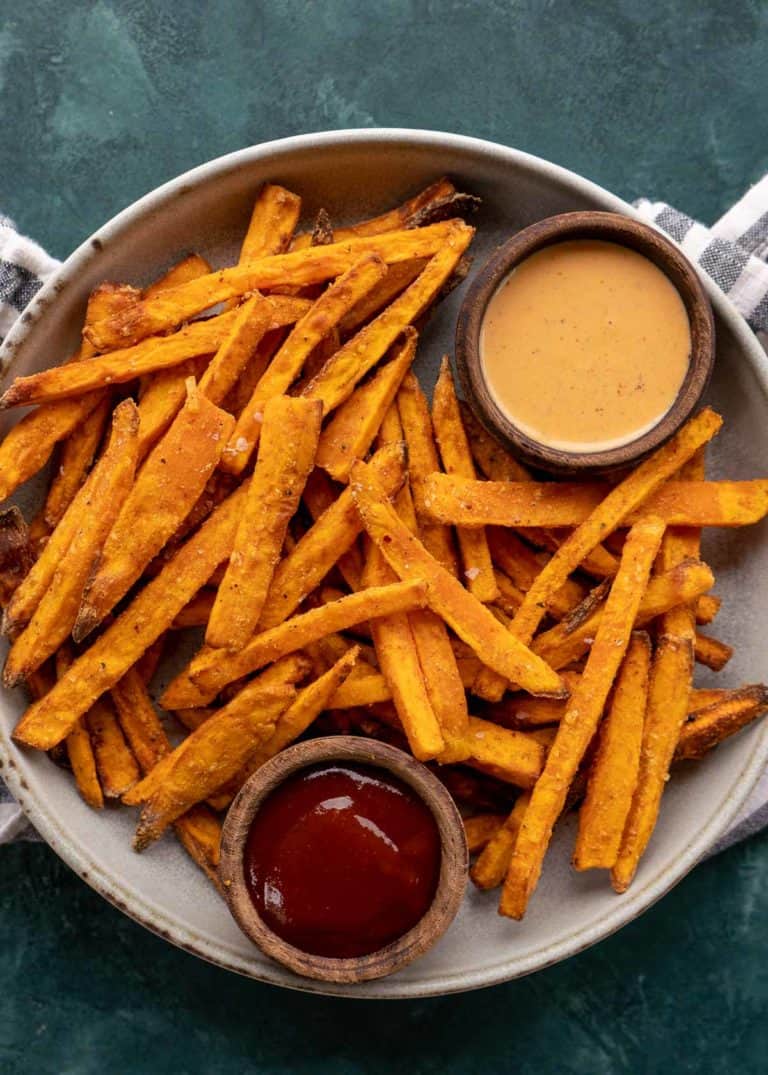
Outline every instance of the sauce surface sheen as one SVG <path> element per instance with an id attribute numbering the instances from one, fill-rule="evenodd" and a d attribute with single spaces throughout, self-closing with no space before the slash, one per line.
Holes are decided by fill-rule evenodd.
<path id="1" fill-rule="evenodd" d="M 441 858 L 439 830 L 430 809 L 412 789 L 382 768 L 334 762 L 305 769 L 293 774 L 271 793 L 257 811 L 245 845 L 244 868 L 249 893 L 262 919 L 276 934 L 295 947 L 312 954 L 340 958 L 365 955 L 380 949 L 412 929 L 430 907 L 437 887 Z"/>
<path id="2" fill-rule="evenodd" d="M 535 252 L 510 271 L 489 302 L 483 322 L 480 345 L 482 367 L 490 392 L 501 409 L 523 433 L 553 448 L 571 451 L 601 451 L 631 442 L 655 426 L 672 406 L 688 370 L 691 346 L 690 324 L 681 296 L 666 275 L 646 257 L 617 243 L 588 239 L 561 241 Z"/>

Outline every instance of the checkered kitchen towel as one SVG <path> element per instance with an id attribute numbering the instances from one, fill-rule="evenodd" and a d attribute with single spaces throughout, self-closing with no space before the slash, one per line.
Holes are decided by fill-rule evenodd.
<path id="1" fill-rule="evenodd" d="M 768 349 L 768 292 L 768 174 L 710 229 L 665 204 L 642 200 L 636 204 L 641 214 L 680 245 L 685 254 L 704 269 L 735 305 Z M 59 264 L 34 243 L 18 235 L 12 222 L 0 214 L 0 342 L 23 309 Z M 731 829 L 712 850 L 719 851 L 768 825 L 768 775 L 766 771 Z M 18 839 L 38 839 L 0 780 L 0 843 Z"/>

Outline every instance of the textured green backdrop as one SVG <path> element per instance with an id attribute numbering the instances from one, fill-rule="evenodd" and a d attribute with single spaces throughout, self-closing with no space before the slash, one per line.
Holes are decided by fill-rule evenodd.
<path id="1" fill-rule="evenodd" d="M 428 127 L 488 137 L 561 162 L 629 198 L 645 193 L 668 200 L 705 220 L 713 219 L 768 168 L 768 6 L 759 0 L 681 0 L 675 5 L 633 2 L 373 0 L 175 3 L 0 0 L 0 86 L 3 126 L 0 208 L 60 257 L 131 200 L 190 166 L 248 144 L 299 132 L 375 124 Z M 768 1065 L 768 837 L 759 837 L 700 868 L 639 921 L 591 951 L 529 979 L 462 997 L 407 1003 L 342 1002 L 286 993 L 232 977 L 164 944 L 101 901 L 42 846 L 0 848 L 0 1072 L 9 1075 L 132 1073 L 330 1072 L 487 1073 L 602 1075 L 609 1073 L 763 1073 Z"/>

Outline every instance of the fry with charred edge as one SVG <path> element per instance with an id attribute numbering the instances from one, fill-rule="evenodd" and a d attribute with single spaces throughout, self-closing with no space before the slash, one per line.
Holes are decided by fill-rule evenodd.
<path id="1" fill-rule="evenodd" d="M 0 408 L 63 400 L 114 384 L 126 383 L 144 375 L 173 367 L 192 358 L 215 351 L 225 340 L 239 311 L 233 310 L 205 320 L 191 323 L 172 335 L 144 340 L 139 344 L 86 360 L 74 362 L 15 380 L 0 401 Z M 304 315 L 309 307 L 309 301 L 293 297 L 273 296 L 268 300 L 272 305 L 271 329 L 295 322 Z"/>
<path id="2" fill-rule="evenodd" d="M 117 799 L 134 786 L 140 775 L 138 765 L 126 741 L 113 708 L 107 699 L 98 699 L 87 712 L 84 719 L 89 733 L 102 791 L 106 798 Z"/>
<path id="3" fill-rule="evenodd" d="M 481 854 L 470 870 L 471 881 L 481 890 L 490 890 L 502 884 L 508 871 L 522 821 L 529 805 L 531 796 L 530 792 L 522 792 L 518 797 L 510 814 L 505 818 L 485 844 Z"/>
<path id="4" fill-rule="evenodd" d="M 317 522 L 321 515 L 334 504 L 339 492 L 325 473 L 316 467 L 310 475 L 304 489 L 303 501 L 313 521 Z M 339 557 L 336 565 L 344 580 L 352 591 L 359 588 L 363 567 L 362 553 L 358 541 L 353 541 L 348 550 Z"/>
<path id="5" fill-rule="evenodd" d="M 247 231 L 240 250 L 239 264 L 243 265 L 255 260 L 284 252 L 289 248 L 299 218 L 301 207 L 301 197 L 279 185 L 266 183 L 261 189 L 254 205 Z"/>
<path id="6" fill-rule="evenodd" d="M 218 406 L 236 382 L 253 352 L 265 335 L 272 327 L 272 303 L 270 299 L 262 296 L 257 292 L 246 300 L 238 309 L 232 326 L 202 375 L 199 384 L 200 393 Z"/>
<path id="7" fill-rule="evenodd" d="M 185 670 L 167 688 L 161 700 L 164 708 L 175 709 L 207 704 L 227 684 L 311 643 L 333 632 L 343 631 L 357 623 L 379 616 L 385 616 L 423 606 L 425 599 L 425 585 L 418 580 L 363 590 L 296 616 L 256 636 L 239 652 L 222 655 L 220 651 L 205 647 L 196 655 Z M 190 680 L 194 686 L 194 694 L 190 689 Z"/>
<path id="8" fill-rule="evenodd" d="M 694 653 L 696 661 L 714 671 L 721 671 L 733 655 L 733 648 L 715 638 L 696 632 L 694 643 Z"/>
<path id="9" fill-rule="evenodd" d="M 263 630 L 281 623 L 294 612 L 300 603 L 322 580 L 342 555 L 350 549 L 363 527 L 349 489 L 345 489 L 282 561 L 275 571 L 259 622 L 259 629 Z M 405 458 L 402 445 L 391 445 L 378 451 L 370 464 L 387 495 L 395 494 L 405 479 Z"/>
<path id="10" fill-rule="evenodd" d="M 277 718 L 290 703 L 295 692 L 292 688 L 283 687 L 260 693 L 257 706 L 242 703 L 239 696 L 205 722 L 173 751 L 160 761 L 148 775 L 122 798 L 127 805 L 143 805 L 134 841 L 135 851 L 141 851 L 161 836 L 167 826 L 196 804 L 206 799 L 236 774 L 258 747 L 273 731 Z"/>
<path id="11" fill-rule="evenodd" d="M 411 372 L 405 376 L 397 397 L 398 410 L 408 450 L 409 481 L 419 526 L 419 535 L 429 553 L 448 571 L 454 576 L 458 575 L 458 561 L 451 528 L 431 522 L 425 517 L 423 499 L 423 485 L 427 476 L 440 469 L 431 416 L 426 398 L 415 375 Z"/>
<path id="12" fill-rule="evenodd" d="M 324 709 L 329 708 L 330 700 L 352 671 L 359 656 L 359 647 L 352 647 L 326 672 L 300 691 L 294 701 L 277 718 L 275 728 L 270 738 L 259 747 L 256 752 L 228 785 L 222 788 L 220 793 L 211 800 L 217 809 L 225 809 L 241 786 L 262 764 L 296 739 L 307 730 Z"/>
<path id="13" fill-rule="evenodd" d="M 463 425 L 448 357 L 444 355 L 433 398 L 432 417 L 435 435 L 444 470 L 449 474 L 475 480 L 476 475 L 468 441 Z M 499 594 L 484 528 L 460 528 L 456 531 L 466 584 L 471 593 L 479 600 L 485 603 L 493 602 Z"/>
<path id="14" fill-rule="evenodd" d="M 197 254 L 190 254 L 172 267 L 143 291 L 142 298 L 152 298 L 166 290 L 189 282 L 211 272 L 211 266 L 204 258 Z"/>
<path id="15" fill-rule="evenodd" d="M 97 558 L 93 562 L 93 574 L 83 596 L 73 635 L 78 642 L 87 636 L 115 606 L 174 534 L 202 493 L 220 458 L 222 450 L 233 424 L 231 417 L 204 398 L 190 381 L 187 401 L 170 428 L 148 457 L 130 491 L 118 506 L 119 514 Z"/>
<path id="16" fill-rule="evenodd" d="M 56 527 L 87 477 L 109 421 L 112 405 L 109 395 L 105 395 L 86 418 L 70 434 L 61 445 L 55 471 L 48 490 L 42 513 L 47 528 L 51 530 Z"/>
<path id="17" fill-rule="evenodd" d="M 611 703 L 600 729 L 598 751 L 589 773 L 585 798 L 579 814 L 579 825 L 573 861 L 574 869 L 611 868 L 616 860 L 638 778 L 644 719 L 648 694 L 651 648 L 649 635 L 640 632 L 633 634 L 617 678 Z"/>
<path id="18" fill-rule="evenodd" d="M 714 584 L 714 577 L 709 567 L 697 560 L 687 560 L 661 575 L 652 576 L 641 602 L 635 627 L 640 628 L 647 626 L 654 618 L 683 603 L 693 601 Z M 578 660 L 586 653 L 594 638 L 605 608 L 600 605 L 587 620 L 569 634 L 561 623 L 536 637 L 532 646 L 533 650 L 555 668 L 559 668 Z"/>
<path id="19" fill-rule="evenodd" d="M 474 229 L 462 224 L 455 224 L 446 235 L 444 243 L 413 283 L 379 315 L 345 343 L 328 361 L 319 373 L 303 388 L 302 395 L 322 401 L 325 416 L 350 397 L 358 381 L 378 362 L 406 327 L 411 324 L 427 309 L 451 274 L 474 235 Z"/>
<path id="20" fill-rule="evenodd" d="M 12 597 L 33 565 L 33 555 L 29 530 L 20 509 L 15 505 L 0 511 L 0 608 L 6 608 Z"/>
<path id="21" fill-rule="evenodd" d="M 475 854 L 481 852 L 502 826 L 505 820 L 504 815 L 492 813 L 481 813 L 463 819 L 469 854 Z"/>
<path id="22" fill-rule="evenodd" d="M 499 623 L 490 611 L 462 587 L 460 583 L 435 561 L 423 546 L 401 521 L 388 503 L 370 466 L 358 461 L 352 471 L 350 488 L 364 526 L 387 560 L 401 579 L 423 579 L 427 585 L 427 603 L 474 651 L 481 660 L 500 675 L 519 684 L 533 694 L 564 696 L 565 689 L 558 675 Z"/>
<path id="23" fill-rule="evenodd" d="M 663 520 L 650 516 L 633 527 L 624 546 L 619 571 L 615 579 L 583 674 L 571 697 L 547 758 L 543 773 L 537 782 L 524 815 L 504 885 L 499 909 L 501 914 L 518 919 L 523 916 L 531 895 L 536 886 L 553 828 L 564 807 L 568 791 L 600 720 L 607 696 L 626 651 L 637 612 L 664 530 Z"/>
<path id="24" fill-rule="evenodd" d="M 63 739 L 76 721 L 98 697 L 111 688 L 143 654 L 170 626 L 177 614 L 208 580 L 214 571 L 229 555 L 247 488 L 246 482 L 220 505 L 201 527 L 134 599 L 128 607 L 72 666 L 47 695 L 29 707 L 13 733 L 17 741 L 39 749 L 50 749 Z"/>
<path id="25" fill-rule="evenodd" d="M 267 399 L 285 393 L 300 373 L 305 362 L 314 349 L 336 325 L 345 312 L 387 274 L 387 268 L 383 261 L 375 255 L 367 255 L 357 261 L 317 299 L 295 326 L 258 382 L 250 399 L 240 414 L 222 463 L 223 468 L 232 473 L 238 474 L 242 472 L 258 442 L 264 405 Z"/>
<path id="26" fill-rule="evenodd" d="M 104 798 L 97 770 L 92 742 L 84 718 L 80 718 L 66 739 L 64 744 L 78 791 L 85 802 L 94 809 L 102 809 L 104 805 Z M 55 658 L 56 676 L 62 676 L 71 664 L 73 659 L 71 646 L 66 643 L 58 649 Z"/>
<path id="27" fill-rule="evenodd" d="M 371 380 L 359 387 L 336 412 L 323 431 L 317 456 L 317 465 L 326 470 L 337 481 L 347 481 L 353 460 L 365 457 L 392 402 L 415 356 L 418 336 L 415 330 L 406 328 L 404 339 L 393 359 L 378 370 Z"/>
<path id="28" fill-rule="evenodd" d="M 724 696 L 714 701 L 710 705 L 696 711 L 692 718 L 683 724 L 674 757 L 676 761 L 686 759 L 701 759 L 714 747 L 768 711 L 768 688 L 760 683 L 725 692 Z"/>
<path id="29" fill-rule="evenodd" d="M 110 693 L 113 704 L 116 710 L 120 726 L 142 771 L 146 774 L 171 748 L 143 679 L 135 665 L 115 684 Z"/>
<path id="30" fill-rule="evenodd" d="M 401 205 L 379 216 L 339 229 L 333 229 L 334 242 L 341 242 L 356 237 L 376 235 L 405 227 L 416 213 L 429 206 L 448 197 L 456 192 L 453 184 L 447 178 L 443 177 L 430 185 L 418 194 Z M 308 232 L 295 237 L 291 246 L 293 250 L 303 249 L 312 245 L 312 233 Z"/>
<path id="31" fill-rule="evenodd" d="M 275 397 L 266 404 L 257 462 L 225 575 L 218 589 L 206 632 L 206 643 L 211 646 L 235 650 L 245 646 L 257 626 L 283 545 L 288 525 L 296 510 L 308 475 L 314 463 L 320 432 L 322 409 L 319 403 L 298 398 Z"/>
<path id="32" fill-rule="evenodd" d="M 504 572 L 521 592 L 521 596 L 530 588 L 543 566 L 540 556 L 508 529 L 488 526 L 486 533 L 488 544 L 493 562 Z M 547 603 L 547 613 L 555 619 L 561 619 L 582 602 L 587 595 L 586 588 L 574 580 L 569 578 L 561 589 L 552 594 Z"/>
<path id="33" fill-rule="evenodd" d="M 62 523 L 69 530 L 72 521 L 66 518 L 72 513 L 75 519 L 71 541 L 55 566 L 50 582 L 27 625 L 14 641 L 6 661 L 3 676 L 4 683 L 9 686 L 17 684 L 54 652 L 69 634 L 74 624 L 83 590 L 94 558 L 100 551 L 133 481 L 137 452 L 138 413 L 132 401 L 126 400 L 115 409 L 109 443 L 104 454 L 68 510 Z"/>
<path id="34" fill-rule="evenodd" d="M 227 269 L 219 270 L 148 300 L 137 302 L 124 312 L 124 316 L 101 319 L 87 328 L 87 338 L 100 350 L 123 346 L 175 327 L 216 304 L 258 289 L 267 290 L 285 286 L 303 286 L 320 283 L 341 276 L 363 257 L 374 254 L 388 264 L 416 258 L 431 257 L 444 247 L 458 229 L 470 229 L 460 221 L 447 221 L 419 229 L 396 231 L 380 236 L 366 237 L 263 258 Z"/>
<path id="35" fill-rule="evenodd" d="M 661 799 L 679 735 L 687 714 L 688 689 L 681 689 L 681 685 L 690 684 L 693 670 L 693 651 L 690 637 L 664 634 L 658 640 L 652 668 L 637 786 L 625 827 L 619 851 L 611 872 L 611 880 L 615 892 L 624 892 L 629 886 L 655 826 Z"/>

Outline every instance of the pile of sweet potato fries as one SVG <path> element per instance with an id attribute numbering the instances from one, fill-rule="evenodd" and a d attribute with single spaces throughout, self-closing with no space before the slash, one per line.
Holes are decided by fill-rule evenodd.
<path id="1" fill-rule="evenodd" d="M 14 730 L 15 740 L 69 766 L 83 800 L 97 810 L 109 799 L 141 808 L 134 847 L 140 851 L 171 826 L 195 861 L 216 881 L 221 813 L 258 766 L 303 735 L 330 731 L 377 736 L 398 744 L 437 770 L 465 812 L 477 886 L 502 886 L 501 913 L 520 919 L 537 882 L 553 827 L 565 808 L 581 803 L 574 867 L 608 869 L 617 892 L 628 887 L 655 825 L 669 769 L 677 759 L 697 759 L 768 708 L 765 687 L 699 691 L 692 686 L 695 661 L 721 669 L 731 650 L 698 630 L 718 613 L 712 572 L 700 558 L 701 527 L 748 525 L 768 512 L 768 481 L 714 482 L 704 479 L 704 450 L 722 421 L 706 408 L 651 457 L 615 484 L 539 481 L 490 437 L 456 395 L 449 362 L 444 360 L 431 408 L 412 370 L 424 319 L 463 274 L 474 229 L 461 218 L 476 202 L 442 179 L 388 214 L 338 229 L 322 211 L 313 230 L 297 234 L 301 199 L 276 184 L 260 190 L 237 265 L 214 271 L 200 256 L 190 255 L 145 290 L 105 283 L 90 296 L 80 349 L 65 364 L 15 380 L 0 401 L 3 407 L 34 405 L 0 444 L 0 496 L 6 498 L 56 456 L 44 504 L 28 524 L 15 507 L 0 515 L 0 594 L 10 646 L 3 677 L 7 687 L 25 684 L 34 699 Z M 203 630 L 199 651 L 165 688 L 157 710 L 148 686 L 164 654 L 172 656 L 179 630 Z"/>

